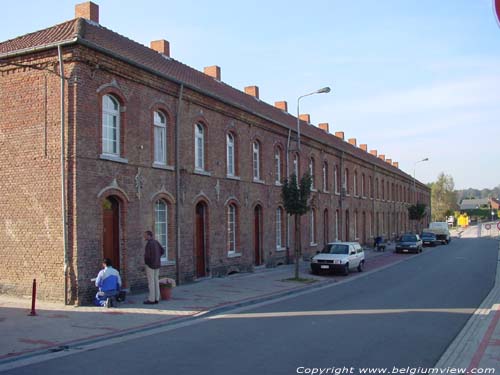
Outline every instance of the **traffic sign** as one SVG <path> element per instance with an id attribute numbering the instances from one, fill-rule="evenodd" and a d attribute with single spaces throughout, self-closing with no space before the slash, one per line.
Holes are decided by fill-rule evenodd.
<path id="1" fill-rule="evenodd" d="M 497 222 L 497 227 L 500 232 L 500 222 Z"/>
<path id="2" fill-rule="evenodd" d="M 493 4 L 493 7 L 494 13 L 496 17 L 497 21 L 500 27 L 500 0 L 492 0 Z"/>
<path id="3" fill-rule="evenodd" d="M 486 230 L 490 230 L 491 229 L 491 225 L 489 224 L 485 224 L 485 228 Z"/>

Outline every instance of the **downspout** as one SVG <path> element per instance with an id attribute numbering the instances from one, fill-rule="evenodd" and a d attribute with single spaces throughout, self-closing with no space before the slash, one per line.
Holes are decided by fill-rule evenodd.
<path id="1" fill-rule="evenodd" d="M 179 286 L 180 283 L 180 250 L 181 242 L 180 235 L 181 233 L 179 220 L 180 220 L 180 174 L 180 152 L 179 148 L 180 138 L 180 120 L 184 85 L 182 82 L 180 85 L 179 94 L 176 117 L 175 128 L 175 180 L 176 184 L 175 191 L 176 200 L 175 205 L 175 215 L 176 237 L 176 281 Z"/>
<path id="2" fill-rule="evenodd" d="M 64 70 L 62 52 L 62 46 L 58 44 L 58 55 L 60 71 L 60 111 L 61 133 L 61 152 L 60 156 L 61 164 L 61 206 L 62 216 L 63 238 L 64 260 L 64 297 L 65 305 L 68 305 L 68 272 L 69 264 L 68 257 L 67 236 L 68 238 L 67 229 L 66 185 L 65 156 L 65 91 Z"/>
<path id="3" fill-rule="evenodd" d="M 289 154 L 290 150 L 291 134 L 291 129 L 289 129 L 287 144 L 286 153 L 286 178 L 289 179 Z M 290 215 L 286 215 L 287 221 L 286 226 L 287 224 L 287 237 L 286 244 L 287 250 L 286 249 L 287 256 L 287 260 L 289 255 L 290 239 L 290 232 L 289 228 L 290 220 Z"/>

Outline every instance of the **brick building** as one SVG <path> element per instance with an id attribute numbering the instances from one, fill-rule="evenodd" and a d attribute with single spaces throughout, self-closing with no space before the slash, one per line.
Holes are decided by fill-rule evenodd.
<path id="1" fill-rule="evenodd" d="M 247 271 L 258 265 L 273 266 L 287 261 L 287 247 L 294 248 L 280 196 L 282 180 L 288 171 L 302 174 L 310 169 L 314 177 L 311 212 L 303 217 L 302 230 L 303 249 L 306 256 L 320 250 L 325 242 L 337 239 L 370 243 L 375 235 L 393 236 L 410 228 L 406 206 L 417 200 L 430 205 L 430 190 L 418 181 L 414 193 L 412 177 L 400 170 L 398 164 L 353 139 L 345 141 L 343 131 L 330 135 L 328 124 L 312 125 L 308 115 L 303 116 L 300 154 L 296 147 L 296 118 L 287 112 L 287 102 L 276 102 L 274 106 L 259 100 L 259 87 L 251 86 L 240 91 L 222 82 L 220 68 L 214 65 L 200 72 L 170 58 L 168 41 L 153 41 L 148 48 L 101 26 L 97 4 L 77 4 L 75 19 L 0 44 L 0 293 L 28 294 L 33 277 L 37 279 L 41 298 L 84 304 L 95 289 L 88 280 L 97 274 L 103 256 L 110 257 L 120 269 L 125 283 L 133 289 L 145 286 L 142 232 L 151 228 L 168 250 L 162 262 L 161 274 L 179 278 L 182 283 L 198 278 Z"/>

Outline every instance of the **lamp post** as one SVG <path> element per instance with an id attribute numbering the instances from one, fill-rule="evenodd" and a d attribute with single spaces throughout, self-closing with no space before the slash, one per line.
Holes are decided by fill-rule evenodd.
<path id="1" fill-rule="evenodd" d="M 421 162 L 429 161 L 429 158 L 425 158 L 423 159 L 418 161 L 414 163 L 413 176 L 413 182 L 414 198 L 415 204 L 417 203 L 416 200 L 416 182 L 415 175 L 416 165 Z"/>
<path id="2" fill-rule="evenodd" d="M 300 118 L 299 120 L 300 112 L 300 101 L 302 98 L 316 94 L 328 93 L 331 91 L 330 87 L 324 87 L 308 94 L 303 95 L 297 98 L 297 125 L 298 145 L 297 147 L 300 152 L 300 138 L 301 134 L 300 127 Z"/>

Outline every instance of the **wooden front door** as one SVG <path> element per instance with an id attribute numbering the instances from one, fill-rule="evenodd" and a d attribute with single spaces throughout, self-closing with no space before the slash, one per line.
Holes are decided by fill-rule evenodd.
<path id="1" fill-rule="evenodd" d="M 206 270 L 206 241 L 206 208 L 205 204 L 200 202 L 196 205 L 195 220 L 195 250 L 196 272 L 196 277 L 205 277 L 207 273 Z"/>
<path id="2" fill-rule="evenodd" d="M 104 200 L 103 205 L 103 258 L 107 258 L 111 259 L 114 268 L 120 270 L 120 250 L 119 215 L 120 208 L 118 200 L 112 196 Z"/>
<path id="3" fill-rule="evenodd" d="M 261 235 L 262 210 L 260 206 L 256 206 L 254 212 L 254 245 L 255 261 L 255 265 L 258 266 L 262 264 L 261 243 L 262 242 Z"/>

